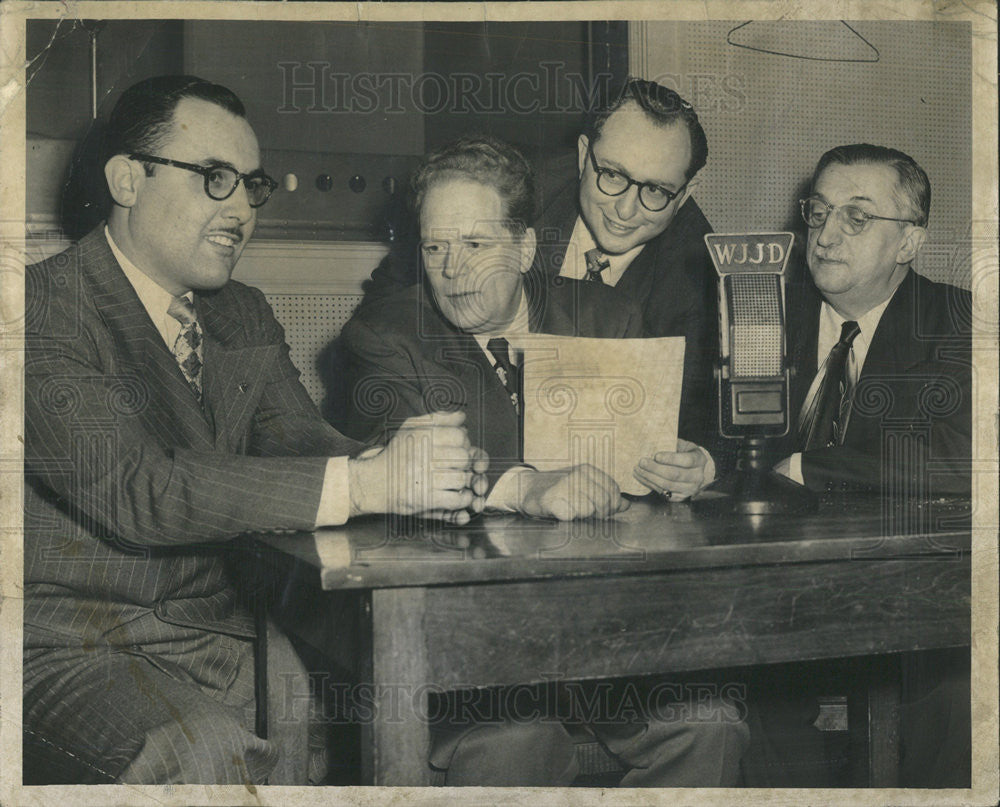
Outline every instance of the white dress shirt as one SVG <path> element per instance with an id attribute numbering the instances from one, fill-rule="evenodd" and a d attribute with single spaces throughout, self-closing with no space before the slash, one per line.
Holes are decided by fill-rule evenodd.
<path id="1" fill-rule="evenodd" d="M 598 247 L 582 218 L 578 216 L 576 220 L 560 271 L 560 276 L 581 280 L 586 278 L 587 268 L 585 253 Z M 620 255 L 610 255 L 602 254 L 609 263 L 609 267 L 600 273 L 606 285 L 614 286 L 618 283 L 624 273 L 645 245 L 641 244 Z"/>
<path id="2" fill-rule="evenodd" d="M 850 321 L 838 314 L 824 299 L 821 305 L 817 346 L 817 364 L 818 370 L 807 393 L 797 422 L 802 423 L 802 417 L 813 405 L 826 374 L 826 364 L 831 350 L 840 339 L 843 322 Z M 860 330 L 853 340 L 847 362 L 847 369 L 854 384 L 859 379 L 874 335 L 884 312 L 892 297 L 892 294 L 885 301 L 870 310 L 857 320 Z M 801 452 L 790 455 L 786 476 L 801 484 L 805 484 L 801 467 L 802 459 Z"/>
<path id="3" fill-rule="evenodd" d="M 137 267 L 123 254 L 105 226 L 105 235 L 111 250 L 150 318 L 171 352 L 182 325 L 166 311 L 174 296 L 154 281 Z M 348 460 L 347 456 L 330 458 L 326 465 L 323 487 L 317 512 L 316 526 L 334 526 L 346 523 L 350 514 L 350 501 Z M 183 296 L 193 303 L 193 293 L 189 291 Z"/>

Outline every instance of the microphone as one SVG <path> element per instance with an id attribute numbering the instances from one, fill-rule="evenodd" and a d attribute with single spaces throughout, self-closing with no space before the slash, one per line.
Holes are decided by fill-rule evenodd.
<path id="1" fill-rule="evenodd" d="M 719 434 L 739 442 L 736 473 L 713 483 L 691 499 L 695 512 L 711 515 L 734 513 L 753 515 L 811 512 L 818 506 L 814 493 L 781 475 L 768 470 L 764 448 L 768 439 L 784 436 L 789 429 L 789 367 L 786 348 L 784 298 L 785 272 L 795 235 L 786 232 L 734 234 L 705 234 L 704 239 L 719 278 L 720 359 L 716 372 L 719 396 Z"/>

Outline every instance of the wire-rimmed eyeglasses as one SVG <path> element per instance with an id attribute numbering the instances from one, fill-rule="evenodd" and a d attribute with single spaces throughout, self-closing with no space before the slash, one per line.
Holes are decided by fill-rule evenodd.
<path id="1" fill-rule="evenodd" d="M 591 146 L 588 143 L 588 154 L 596 176 L 596 183 L 599 190 L 607 196 L 619 196 L 627 192 L 630 187 L 634 185 L 638 187 L 639 200 L 643 207 L 652 212 L 658 212 L 664 209 L 676 198 L 680 195 L 686 186 L 687 182 L 675 191 L 668 190 L 660 185 L 648 182 L 641 182 L 618 170 L 599 166 Z"/>
<path id="2" fill-rule="evenodd" d="M 250 207 L 257 208 L 266 203 L 272 193 L 278 186 L 277 182 L 259 169 L 248 174 L 240 173 L 230 166 L 217 164 L 205 166 L 139 153 L 131 153 L 129 159 L 181 168 L 203 176 L 205 193 L 213 200 L 222 201 L 230 197 L 242 181 L 247 192 Z"/>
<path id="3" fill-rule="evenodd" d="M 837 221 L 841 229 L 845 234 L 854 235 L 860 234 L 872 220 L 917 224 L 916 220 L 888 217 L 872 214 L 853 204 L 835 206 L 818 197 L 810 197 L 799 200 L 803 220 L 811 228 L 820 228 L 825 224 L 830 214 L 835 212 Z"/>

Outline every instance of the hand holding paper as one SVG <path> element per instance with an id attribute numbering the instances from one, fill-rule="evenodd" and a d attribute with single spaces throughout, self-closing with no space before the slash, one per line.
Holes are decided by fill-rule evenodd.
<path id="1" fill-rule="evenodd" d="M 695 444 L 682 439 L 677 439 L 677 451 L 660 451 L 649 457 L 642 457 L 633 472 L 636 479 L 654 490 L 665 495 L 668 491 L 673 499 L 687 499 L 714 478 L 714 465 L 706 451 Z"/>
<path id="2" fill-rule="evenodd" d="M 623 493 L 645 495 L 651 487 L 660 492 L 671 485 L 660 484 L 665 479 L 685 490 L 695 482 L 697 458 L 689 458 L 683 448 L 681 457 L 667 457 L 663 447 L 677 445 L 677 430 L 684 359 L 685 340 L 681 337 L 649 339 L 603 339 L 530 335 L 516 346 L 523 351 L 524 461 L 544 471 L 590 463 L 612 477 Z M 654 458 L 659 454 L 668 468 L 658 468 L 654 462 L 644 478 L 633 473 L 642 458 Z M 680 462 L 680 468 L 668 467 Z"/>

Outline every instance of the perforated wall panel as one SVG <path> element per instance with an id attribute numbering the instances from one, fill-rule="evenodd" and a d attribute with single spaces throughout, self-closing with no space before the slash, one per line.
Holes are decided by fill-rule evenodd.
<path id="1" fill-rule="evenodd" d="M 302 374 L 302 382 L 317 406 L 321 405 L 325 393 L 318 368 L 319 359 L 325 349 L 339 334 L 342 327 L 350 318 L 362 298 L 361 294 L 316 295 L 308 294 L 284 294 L 270 293 L 266 295 L 280 324 L 284 327 L 292 361 Z"/>
<path id="2" fill-rule="evenodd" d="M 742 21 L 645 22 L 645 45 L 633 60 L 646 75 L 678 90 L 697 109 L 709 142 L 708 163 L 693 194 L 717 232 L 792 229 L 800 239 L 804 232 L 795 201 L 803 196 L 819 155 L 836 145 L 864 142 L 893 147 L 910 154 L 927 172 L 933 190 L 928 239 L 916 268 L 931 278 L 969 287 L 970 228 L 972 213 L 971 174 L 971 27 L 966 22 L 890 21 L 827 21 L 817 22 L 753 22 L 735 31 Z M 760 50 L 729 44 L 728 39 Z"/>

